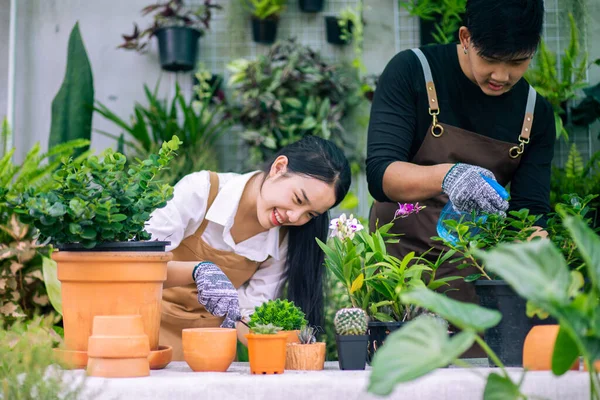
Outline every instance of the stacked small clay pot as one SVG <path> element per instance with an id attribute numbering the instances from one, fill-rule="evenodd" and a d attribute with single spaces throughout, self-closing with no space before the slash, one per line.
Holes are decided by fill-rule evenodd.
<path id="1" fill-rule="evenodd" d="M 88 376 L 113 378 L 120 377 L 136 377 L 149 376 L 150 372 L 148 357 L 150 353 L 150 349 L 148 336 L 144 332 L 142 319 L 141 315 L 121 315 L 119 316 L 98 316 L 94 317 L 92 334 L 89 338 L 88 345 L 88 357 L 87 372 Z"/>

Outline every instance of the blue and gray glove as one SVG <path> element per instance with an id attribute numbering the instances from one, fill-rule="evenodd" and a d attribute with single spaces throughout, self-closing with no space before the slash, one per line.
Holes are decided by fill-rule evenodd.
<path id="1" fill-rule="evenodd" d="M 198 289 L 198 302 L 204 306 L 207 311 L 213 315 L 221 317 L 226 317 L 220 327 L 227 328 L 234 328 L 236 322 L 240 320 L 241 316 L 237 291 L 229 279 L 220 268 L 210 262 L 205 261 L 198 264 L 193 271 L 193 278 Z"/>
<path id="2" fill-rule="evenodd" d="M 501 197 L 495 189 L 483 179 L 483 176 L 496 180 L 494 174 L 490 171 L 486 169 L 468 164 L 458 163 L 453 166 L 446 175 L 442 184 L 442 191 L 447 194 L 456 211 L 469 213 L 473 211 L 479 213 L 483 212 L 493 214 L 504 214 L 508 208 L 508 202 Z"/>

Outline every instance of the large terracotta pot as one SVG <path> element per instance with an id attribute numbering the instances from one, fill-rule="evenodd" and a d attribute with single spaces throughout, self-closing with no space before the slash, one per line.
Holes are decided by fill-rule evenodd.
<path id="1" fill-rule="evenodd" d="M 184 359 L 194 372 L 214 371 L 215 372 L 225 372 L 229 367 L 235 358 L 237 345 L 237 330 L 225 328 L 189 328 L 182 331 L 182 343 L 184 355 Z"/>
<path id="2" fill-rule="evenodd" d="M 145 334 L 149 337 L 150 350 L 158 350 L 158 339 L 161 314 L 162 287 L 167 275 L 167 262 L 172 259 L 172 253 L 158 252 L 84 252 L 61 251 L 53 253 L 52 257 L 57 263 L 57 275 L 61 283 L 65 348 L 61 357 L 66 358 L 70 357 L 70 352 L 87 352 L 89 337 L 92 333 L 93 320 L 95 316 L 110 315 L 141 315 Z"/>
<path id="3" fill-rule="evenodd" d="M 533 327 L 525 338 L 523 350 L 523 367 L 530 370 L 552 370 L 552 358 L 555 344 L 559 329 L 559 325 L 539 325 Z M 578 358 L 570 370 L 579 370 L 579 362 Z"/>

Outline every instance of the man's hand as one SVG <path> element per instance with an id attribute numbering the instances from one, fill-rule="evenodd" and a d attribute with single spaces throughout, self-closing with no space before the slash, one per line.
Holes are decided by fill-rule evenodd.
<path id="1" fill-rule="evenodd" d="M 231 282 L 221 269 L 214 264 L 206 261 L 199 264 L 195 270 L 193 275 L 198 291 L 198 302 L 204 306 L 208 312 L 215 316 L 226 317 L 220 327 L 229 328 L 235 328 L 235 324 L 241 317 L 237 291 Z"/>

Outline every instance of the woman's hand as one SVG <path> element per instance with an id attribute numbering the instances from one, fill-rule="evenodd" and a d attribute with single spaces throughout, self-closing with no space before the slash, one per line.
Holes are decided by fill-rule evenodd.
<path id="1" fill-rule="evenodd" d="M 216 316 L 226 317 L 220 327 L 229 328 L 236 328 L 236 322 L 240 320 L 241 316 L 237 291 L 231 282 L 221 269 L 211 262 L 204 261 L 198 264 L 194 271 L 193 275 L 198 291 L 198 302 L 204 306 L 209 313 Z"/>

